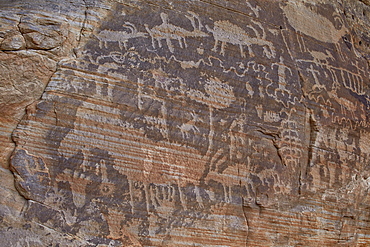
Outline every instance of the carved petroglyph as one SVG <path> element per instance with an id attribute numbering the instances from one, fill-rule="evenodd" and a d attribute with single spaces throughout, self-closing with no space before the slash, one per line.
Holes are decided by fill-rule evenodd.
<path id="1" fill-rule="evenodd" d="M 297 31 L 301 32 L 320 41 L 327 43 L 336 43 L 341 40 L 343 35 L 345 35 L 348 30 L 342 23 L 341 17 L 337 13 L 333 12 L 334 19 L 339 23 L 334 23 L 327 18 L 321 15 L 311 9 L 309 5 L 302 2 L 298 2 L 294 3 L 289 2 L 281 8 L 284 12 L 288 20 L 290 25 Z M 319 28 L 311 28 L 313 27 L 321 27 Z"/>
<path id="2" fill-rule="evenodd" d="M 284 58 L 280 56 L 279 62 L 271 64 L 271 72 L 267 72 L 268 79 L 269 83 L 264 89 L 267 95 L 272 98 L 276 101 L 283 104 L 287 108 L 289 104 L 296 105 L 296 98 L 293 96 L 292 89 L 294 89 L 294 85 L 291 83 L 289 83 L 295 75 L 293 73 L 292 69 L 288 66 L 284 64 Z M 276 76 L 274 76 L 277 75 L 277 79 Z"/>
<path id="3" fill-rule="evenodd" d="M 370 157 L 370 147 L 369 143 L 370 137 L 370 133 L 364 132 L 364 131 L 360 133 L 359 143 L 359 147 L 362 153 Z"/>
<path id="4" fill-rule="evenodd" d="M 231 162 L 232 161 L 236 160 L 240 160 L 242 159 L 244 155 L 243 151 L 247 144 L 247 139 L 245 133 L 244 135 L 244 131 L 246 123 L 246 118 L 245 114 L 241 114 L 241 116 L 240 116 L 233 121 L 230 126 L 228 135 L 230 139 L 230 149 L 229 154 Z"/>
<path id="5" fill-rule="evenodd" d="M 346 61 L 348 66 L 344 67 L 338 67 L 336 58 L 333 57 L 332 51 L 326 50 L 322 51 L 312 50 L 307 51 L 312 55 L 312 59 L 297 59 L 295 60 L 302 63 L 307 63 L 311 70 L 310 71 L 314 77 L 316 83 L 319 81 L 317 77 L 322 73 L 321 78 L 322 82 L 327 79 L 324 77 L 331 77 L 330 80 L 338 82 L 346 88 L 359 95 L 364 95 L 365 93 L 366 78 L 368 78 L 368 71 L 365 66 L 361 66 L 357 60 L 353 61 Z M 316 71 L 311 71 L 314 67 Z M 318 76 L 313 75 L 315 74 Z"/>
<path id="6" fill-rule="evenodd" d="M 143 174 L 144 172 L 144 177 L 147 179 L 149 179 L 150 174 L 153 168 L 153 150 L 148 149 L 147 152 L 146 156 L 143 162 L 144 164 L 144 169 Z"/>
<path id="7" fill-rule="evenodd" d="M 318 78 L 319 74 L 320 76 L 320 72 L 318 70 L 314 69 L 312 63 L 309 68 L 306 70 L 311 73 L 314 79 L 314 83 L 315 83 L 312 87 L 312 91 L 314 91 L 319 90 L 319 91 L 327 89 L 326 88 L 326 86 L 320 83 L 319 79 Z"/>
<path id="8" fill-rule="evenodd" d="M 354 73 L 350 71 L 345 70 L 341 70 L 341 76 L 344 87 L 359 95 L 363 95 L 366 93 L 364 89 L 365 89 L 364 84 L 363 77 L 360 75 L 356 73 Z"/>
<path id="9" fill-rule="evenodd" d="M 99 65 L 99 72 L 105 73 L 108 70 L 112 68 L 116 68 L 116 69 L 120 66 L 130 68 L 135 68 L 139 66 L 141 62 L 140 60 L 140 56 L 136 51 L 131 48 L 129 48 L 129 50 L 124 53 L 119 52 L 115 51 L 111 52 L 107 55 L 101 55 L 97 57 L 96 61 Z M 105 60 L 108 58 L 114 61 L 114 63 L 107 63 Z M 120 78 L 124 77 L 124 75 L 115 73 L 117 74 L 115 76 Z M 104 60 L 104 65 L 100 64 L 102 60 Z M 94 63 L 96 62 L 91 59 L 89 60 Z M 113 64 L 116 63 L 118 64 Z"/>
<path id="10" fill-rule="evenodd" d="M 209 35 L 201 31 L 202 25 L 198 16 L 194 12 L 189 12 L 191 16 L 185 16 L 190 20 L 193 27 L 193 31 L 189 31 L 181 27 L 169 23 L 168 16 L 167 14 L 162 12 L 160 15 L 162 20 L 162 24 L 151 28 L 145 23 L 145 27 L 147 31 L 151 37 L 152 41 L 152 45 L 155 50 L 156 46 L 157 48 L 156 41 L 160 49 L 162 46 L 162 40 L 165 40 L 169 50 L 172 54 L 174 51 L 174 47 L 171 40 L 177 40 L 179 44 L 180 48 L 187 48 L 186 37 L 206 37 Z M 198 25 L 196 25 L 196 20 L 198 21 Z"/>
<path id="11" fill-rule="evenodd" d="M 331 62 L 335 61 L 335 59 L 332 54 L 329 50 L 325 50 L 324 52 L 312 50 L 311 49 L 310 53 L 313 57 L 313 62 L 317 64 L 329 64 Z"/>
<path id="12" fill-rule="evenodd" d="M 365 86 L 364 78 L 366 78 L 366 74 L 367 74 L 364 70 L 353 64 L 350 65 L 354 67 L 353 71 L 343 68 L 338 68 L 330 65 L 324 66 L 323 67 L 324 69 L 328 69 L 334 81 L 340 83 L 346 88 L 359 95 L 365 95 Z"/>
<path id="13" fill-rule="evenodd" d="M 327 92 L 330 98 L 331 98 L 335 101 L 340 105 L 341 113 L 342 115 L 346 116 L 350 115 L 351 116 L 353 120 L 358 120 L 356 115 L 355 114 L 355 113 L 357 109 L 357 102 L 355 102 L 355 103 L 343 97 L 339 96 L 337 92 L 340 87 L 339 84 L 335 83 L 330 91 Z"/>
<path id="14" fill-rule="evenodd" d="M 246 0 L 246 3 L 248 7 L 252 10 L 253 14 L 257 17 L 259 17 L 259 13 L 261 10 L 261 6 L 260 8 L 257 4 L 256 7 L 253 7 L 251 3 Z"/>
<path id="15" fill-rule="evenodd" d="M 108 48 L 107 45 L 108 42 L 118 42 L 119 46 L 119 47 L 122 51 L 124 45 L 125 49 L 127 49 L 127 43 L 130 39 L 142 37 L 147 37 L 147 33 L 139 32 L 133 24 L 129 22 L 124 22 L 126 23 L 122 26 L 127 30 L 122 31 L 104 30 L 100 31 L 96 36 L 99 41 L 99 46 L 101 50 L 103 47 L 103 43 L 105 48 Z"/>
<path id="16" fill-rule="evenodd" d="M 261 104 L 257 105 L 255 107 L 257 114 L 257 116 L 261 119 L 262 119 L 263 113 L 263 105 Z"/>
<path id="17" fill-rule="evenodd" d="M 281 119 L 280 114 L 272 111 L 266 111 L 263 116 L 263 120 L 266 122 L 272 123 L 281 121 Z"/>
<path id="18" fill-rule="evenodd" d="M 249 82 L 246 81 L 245 84 L 245 86 L 248 92 L 248 96 L 252 98 L 254 94 L 254 91 L 252 87 Z"/>
<path id="19" fill-rule="evenodd" d="M 195 112 L 194 111 L 190 113 L 192 117 L 193 118 L 180 126 L 176 126 L 180 129 L 182 137 L 185 139 L 185 138 L 189 138 L 189 134 L 191 133 L 195 134 L 200 132 L 199 128 L 196 126 L 197 122 L 203 122 Z"/>
<path id="20" fill-rule="evenodd" d="M 223 82 L 219 79 L 215 77 L 211 78 L 206 81 L 205 90 L 206 92 L 209 96 L 205 98 L 206 102 L 210 102 L 207 104 L 213 107 L 213 108 L 220 109 L 228 107 L 235 99 L 233 88 L 229 85 Z"/>
<path id="21" fill-rule="evenodd" d="M 292 2 L 245 1 L 241 9 L 224 15 L 224 5 L 214 9 L 220 16 L 209 15 L 215 5 L 207 1 L 163 1 L 145 6 L 144 0 L 116 5 L 113 13 L 103 25 L 107 27 L 125 23 L 124 31 L 102 31 L 88 43 L 82 56 L 72 61 L 62 61 L 43 98 L 49 105 L 38 105 L 29 111 L 20 129 L 26 129 L 21 145 L 32 150 L 40 150 L 41 160 L 33 156 L 18 164 L 22 179 L 36 181 L 47 198 L 41 201 L 49 211 L 25 210 L 33 220 L 86 240 L 92 246 L 182 246 L 193 240 L 190 244 L 210 246 L 241 246 L 250 245 L 276 246 L 303 245 L 307 238 L 320 239 L 316 234 L 332 234 L 317 218 L 328 215 L 323 207 L 330 205 L 330 218 L 337 223 L 334 207 L 347 207 L 342 201 L 352 197 L 358 187 L 355 182 L 342 190 L 352 192 L 339 198 L 328 197 L 353 171 L 361 177 L 359 169 L 367 169 L 370 153 L 366 131 L 370 100 L 367 96 L 367 68 L 361 60 L 344 62 L 339 58 L 334 44 L 311 38 L 298 29 L 296 37 L 288 16 L 279 7 Z M 336 123 L 350 118 L 361 123 L 362 134 Z M 205 5 L 210 8 L 200 18 L 188 9 L 198 11 Z M 297 231 L 314 228 L 308 237 L 304 234 L 295 236 Z M 237 2 L 217 1 L 233 9 Z M 364 177 L 361 186 L 368 188 L 370 179 Z M 313 192 L 328 190 L 324 194 L 305 192 L 314 186 Z M 233 14 L 243 16 L 243 20 L 231 19 Z M 31 196 L 38 193 L 38 188 L 31 187 Z M 324 205 L 317 198 L 323 195 L 326 199 Z M 122 9 L 128 9 L 122 21 Z M 336 129 L 329 135 L 324 129 Z M 315 206 L 305 206 L 310 199 Z M 314 220 L 304 220 L 308 213 Z M 343 49 L 344 56 L 352 53 Z M 289 224 L 298 219 L 299 224 Z M 61 132 L 63 137 L 54 137 Z M 131 4 L 140 8 L 131 8 Z"/>
<path id="22" fill-rule="evenodd" d="M 97 154 L 94 154 L 94 149 L 90 149 L 89 151 L 82 152 L 80 149 L 79 154 L 82 160 L 80 164 L 72 169 L 66 169 L 61 173 L 56 176 L 56 181 L 61 182 L 68 182 L 70 186 L 74 205 L 78 208 L 84 207 L 86 203 L 86 190 L 89 185 L 94 181 L 94 177 L 96 176 L 100 177 L 100 182 L 99 189 L 102 194 L 107 196 L 113 192 L 114 186 L 108 180 L 107 168 L 105 160 L 94 157 Z"/>
<path id="23" fill-rule="evenodd" d="M 347 43 L 341 39 L 349 32 L 349 31 L 344 24 L 342 17 L 335 11 L 332 12 L 332 16 L 325 17 L 319 13 L 312 10 L 314 9 L 313 5 L 305 3 L 300 3 L 288 3 L 284 6 L 282 8 L 287 18 L 289 23 L 297 32 L 301 33 L 325 43 L 334 44 L 338 56 L 342 61 L 346 60 L 344 53 L 342 49 L 342 44 Z M 302 37 L 302 35 L 298 34 L 297 39 L 303 53 L 309 51 L 307 48 L 306 39 Z M 320 29 L 314 28 L 310 28 L 313 26 L 320 26 Z M 353 49 L 351 50 L 357 54 L 357 50 Z"/>
<path id="24" fill-rule="evenodd" d="M 297 111 L 294 107 L 289 112 L 285 113 L 289 116 L 281 121 L 280 134 L 280 139 L 276 142 L 277 144 L 279 154 L 282 159 L 284 166 L 290 165 L 288 166 L 296 167 L 299 163 L 300 159 L 302 156 L 302 146 L 301 141 L 298 130 L 298 124 L 294 119 L 293 121 L 292 114 Z"/>
<path id="25" fill-rule="evenodd" d="M 180 90 L 181 92 L 183 89 L 184 83 L 182 78 L 170 76 L 160 69 L 161 70 L 153 70 L 151 71 L 152 77 L 155 81 L 154 82 L 155 87 L 160 91 L 164 90 L 167 93 L 172 93 L 176 91 L 176 92 Z"/>
<path id="26" fill-rule="evenodd" d="M 207 97 L 203 92 L 196 90 L 192 89 L 187 92 L 188 96 L 192 99 L 203 104 L 208 105 L 209 111 L 209 121 L 210 121 L 208 138 L 209 142 L 207 152 L 205 156 L 210 156 L 213 149 L 215 132 L 215 128 L 214 123 L 215 122 L 214 115 L 214 109 L 221 109 L 229 107 L 232 102 L 236 99 L 233 90 L 231 86 L 223 82 L 219 78 L 213 77 L 206 80 L 206 83 L 204 87 L 206 92 L 208 95 Z M 216 164 L 212 167 L 216 168 Z M 216 160 L 214 156 L 213 160 Z"/>
<path id="27" fill-rule="evenodd" d="M 287 82 L 286 80 L 287 76 L 286 72 L 291 74 L 292 76 L 292 71 L 289 67 L 284 64 L 284 60 L 283 57 L 280 57 L 280 59 L 279 63 L 276 63 L 271 66 L 272 67 L 277 66 L 278 70 L 277 69 L 278 81 L 278 88 L 275 89 L 275 97 L 279 97 L 278 96 L 277 94 L 279 90 L 284 97 L 287 93 L 290 99 L 291 97 L 291 91 L 287 89 Z M 269 87 L 268 85 L 267 88 Z"/>
<path id="28" fill-rule="evenodd" d="M 164 77 L 166 76 L 155 74 L 158 72 L 152 71 L 155 82 L 154 81 L 156 93 L 149 93 L 145 86 L 147 82 L 138 78 L 137 89 L 137 108 L 144 111 L 149 109 L 151 106 L 147 104 L 154 104 L 156 109 L 155 110 L 156 114 L 149 114 L 144 116 L 144 121 L 148 126 L 148 128 L 152 130 L 155 128 L 164 138 L 168 138 L 169 133 L 168 126 L 168 112 L 167 106 L 165 101 L 160 94 L 160 90 L 167 90 L 169 91 L 174 90 L 170 82 L 176 81 L 176 79 L 170 78 Z M 153 108 L 154 111 L 154 105 Z"/>
<path id="29" fill-rule="evenodd" d="M 187 94 L 189 98 L 201 103 L 207 105 L 212 108 L 219 109 L 225 108 L 229 106 L 235 99 L 233 88 L 216 77 L 212 77 L 206 80 L 206 84 L 204 86 L 205 90 L 208 95 L 206 95 L 202 92 L 197 90 L 192 89 L 188 90 Z"/>
<path id="30" fill-rule="evenodd" d="M 105 219 L 109 228 L 109 233 L 108 238 L 114 239 L 117 240 L 121 240 L 124 245 L 124 246 L 131 247 L 141 247 L 143 246 L 133 233 L 126 229 L 126 227 L 122 222 L 126 221 L 125 220 L 125 214 L 119 210 L 114 208 L 108 208 L 108 211 L 104 216 Z"/>
<path id="31" fill-rule="evenodd" d="M 256 37 L 253 37 L 250 35 L 243 29 L 227 20 L 220 21 L 216 21 L 214 24 L 214 28 L 212 29 L 206 24 L 206 29 L 213 34 L 215 41 L 212 51 L 217 52 L 219 42 L 221 42 L 220 54 L 225 56 L 225 48 L 227 43 L 235 45 L 239 45 L 241 57 L 246 57 L 243 50 L 243 46 L 247 45 L 249 56 L 254 57 L 255 55 L 252 50 L 252 45 L 262 46 L 264 50 L 265 55 L 270 58 L 275 56 L 275 49 L 272 43 L 266 40 L 266 34 L 263 28 L 262 36 L 258 33 L 256 29 L 251 26 L 247 26 L 255 32 Z"/>

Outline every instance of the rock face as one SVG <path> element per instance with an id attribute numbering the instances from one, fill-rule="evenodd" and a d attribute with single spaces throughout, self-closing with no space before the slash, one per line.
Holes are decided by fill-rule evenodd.
<path id="1" fill-rule="evenodd" d="M 0 245 L 5 246 L 337 246 L 368 246 L 370 242 L 370 124 L 369 120 L 370 98 L 369 80 L 370 8 L 367 1 L 274 1 L 270 0 L 238 1 L 207 0 L 203 1 L 86 1 L 81 2 L 53 1 L 0 3 L 1 127 L 1 174 Z"/>

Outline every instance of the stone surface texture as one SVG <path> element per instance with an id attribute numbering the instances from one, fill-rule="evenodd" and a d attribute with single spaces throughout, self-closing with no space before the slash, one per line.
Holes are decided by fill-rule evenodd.
<path id="1" fill-rule="evenodd" d="M 370 42 L 370 1 L 342 0 L 335 1 L 313 0 L 185 0 L 108 0 L 46 1 L 0 0 L 0 246 L 370 246 L 370 90 L 369 86 Z"/>

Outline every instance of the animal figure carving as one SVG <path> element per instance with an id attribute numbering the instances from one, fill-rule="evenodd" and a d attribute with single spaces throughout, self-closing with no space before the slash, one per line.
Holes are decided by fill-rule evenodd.
<path id="1" fill-rule="evenodd" d="M 192 119 L 192 120 L 187 121 L 189 122 L 184 123 L 179 127 L 178 127 L 180 130 L 183 138 L 189 138 L 189 134 L 192 130 L 194 133 L 199 132 L 200 132 L 198 127 L 195 124 L 198 122 L 204 122 L 200 119 L 199 119 L 198 115 L 193 112 L 191 113 Z"/>
<path id="2" fill-rule="evenodd" d="M 337 91 L 339 88 L 339 84 L 337 83 L 335 83 L 332 89 L 333 90 L 327 91 L 327 92 L 330 98 L 334 99 L 340 106 L 341 112 L 341 114 L 346 115 L 350 114 L 351 116 L 354 120 L 358 120 L 358 119 L 355 113 L 357 109 L 357 103 L 353 103 L 353 102 L 345 98 L 339 96 L 337 92 Z"/>
<path id="3" fill-rule="evenodd" d="M 119 46 L 121 50 L 123 49 L 122 44 L 127 50 L 127 43 L 129 39 L 141 37 L 146 37 L 147 35 L 148 34 L 142 32 L 138 32 L 136 28 L 133 24 L 129 22 L 124 22 L 126 23 L 122 26 L 128 30 L 126 31 L 122 31 L 104 30 L 98 33 L 96 36 L 99 40 L 99 45 L 100 49 L 102 49 L 104 43 L 104 47 L 107 48 L 107 43 L 110 42 L 118 42 Z"/>
<path id="4" fill-rule="evenodd" d="M 221 41 L 221 49 L 220 54 L 225 56 L 225 48 L 227 43 L 235 45 L 239 45 L 241 57 L 245 57 L 245 54 L 243 50 L 243 46 L 247 45 L 248 51 L 250 56 L 254 56 L 252 49 L 252 45 L 256 45 L 263 46 L 264 54 L 268 57 L 275 57 L 275 50 L 272 43 L 266 40 L 265 39 L 267 34 L 263 33 L 262 38 L 259 34 L 255 28 L 249 26 L 255 33 L 257 37 L 251 37 L 246 31 L 239 27 L 233 24 L 226 20 L 218 21 L 214 22 L 214 27 L 212 30 L 207 24 L 206 27 L 207 31 L 211 32 L 215 40 L 215 43 L 212 51 L 217 52 L 218 44 Z M 268 46 L 269 50 L 266 50 Z"/>
<path id="5" fill-rule="evenodd" d="M 187 48 L 186 37 L 204 37 L 209 36 L 205 32 L 201 31 L 202 27 L 203 27 L 198 16 L 192 12 L 188 12 L 192 15 L 185 17 L 190 20 L 193 27 L 193 31 L 189 31 L 185 29 L 175 25 L 169 23 L 168 16 L 166 13 L 161 13 L 162 24 L 154 27 L 150 29 L 146 23 L 145 27 L 152 39 L 152 44 L 153 48 L 156 48 L 155 40 L 157 43 L 159 48 L 163 47 L 162 46 L 161 42 L 163 39 L 166 40 L 167 45 L 171 53 L 175 52 L 174 51 L 174 47 L 171 40 L 177 40 L 179 44 L 180 48 Z M 196 20 L 198 20 L 198 25 L 196 25 Z"/>

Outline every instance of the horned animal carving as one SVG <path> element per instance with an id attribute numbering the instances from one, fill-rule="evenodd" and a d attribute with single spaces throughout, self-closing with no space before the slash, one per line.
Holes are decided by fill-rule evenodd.
<path id="1" fill-rule="evenodd" d="M 129 39 L 141 37 L 146 37 L 147 35 L 148 34 L 142 32 L 138 32 L 136 28 L 133 24 L 129 22 L 124 22 L 126 23 L 122 26 L 128 30 L 126 31 L 119 31 L 107 30 L 103 30 L 96 35 L 99 41 L 99 46 L 101 50 L 104 42 L 104 47 L 107 48 L 107 42 L 118 42 L 119 46 L 121 50 L 123 49 L 122 44 L 127 50 L 127 43 Z"/>
<path id="2" fill-rule="evenodd" d="M 198 16 L 192 12 L 188 12 L 192 15 L 185 17 L 190 20 L 193 27 L 193 31 L 189 31 L 181 27 L 169 23 L 168 16 L 165 12 L 160 14 L 162 20 L 162 24 L 153 27 L 151 30 L 147 24 L 145 24 L 145 27 L 152 39 L 152 45 L 155 50 L 156 46 L 156 41 L 160 49 L 162 46 L 161 42 L 163 39 L 166 40 L 167 45 L 171 53 L 175 52 L 174 51 L 174 47 L 171 40 L 177 40 L 179 44 L 180 48 L 187 48 L 186 37 L 204 37 L 209 36 L 205 32 L 201 31 L 202 27 L 203 27 Z M 196 20 L 198 21 L 198 25 L 196 25 Z"/>
<path id="3" fill-rule="evenodd" d="M 355 113 L 357 109 L 357 102 L 353 102 L 343 97 L 339 96 L 337 92 L 340 87 L 338 82 L 336 82 L 333 86 L 332 90 L 328 91 L 327 92 L 330 98 L 334 99 L 340 106 L 341 114 L 347 116 L 345 115 L 349 115 L 353 118 L 352 119 L 358 120 L 358 119 Z"/>
<path id="4" fill-rule="evenodd" d="M 254 56 L 252 49 L 252 45 L 256 45 L 263 46 L 264 54 L 268 57 L 275 57 L 275 50 L 273 44 L 265 39 L 267 35 L 263 32 L 262 38 L 259 34 L 256 29 L 250 26 L 247 27 L 251 28 L 255 33 L 257 37 L 251 37 L 246 31 L 239 27 L 233 24 L 226 20 L 218 21 L 214 22 L 214 27 L 212 30 L 207 24 L 206 27 L 207 31 L 211 32 L 215 40 L 215 43 L 212 51 L 217 52 L 218 44 L 221 41 L 221 49 L 220 54 L 225 56 L 225 48 L 227 43 L 235 45 L 239 45 L 240 49 L 240 53 L 242 57 L 246 57 L 243 49 L 244 44 L 248 47 L 248 51 L 250 56 Z M 269 50 L 266 50 L 268 46 Z"/>

